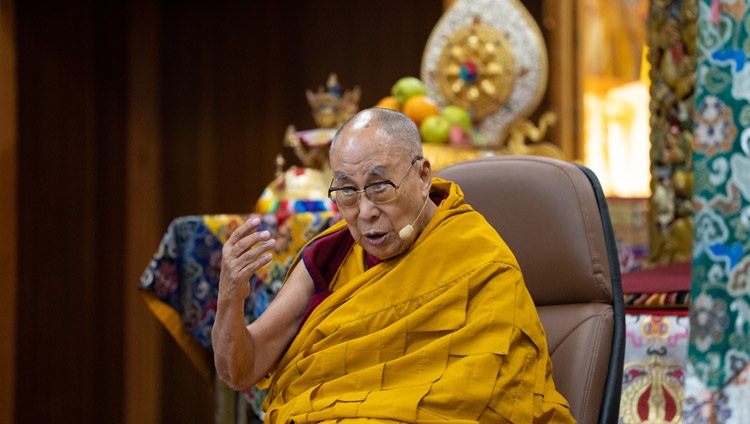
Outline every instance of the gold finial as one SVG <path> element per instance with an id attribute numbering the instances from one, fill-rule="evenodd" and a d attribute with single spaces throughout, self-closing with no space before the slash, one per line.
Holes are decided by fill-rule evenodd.
<path id="1" fill-rule="evenodd" d="M 319 128 L 334 128 L 339 126 L 358 111 L 361 94 L 360 88 L 356 86 L 351 90 L 344 91 L 342 96 L 341 89 L 336 73 L 331 73 L 327 79 L 326 88 L 318 87 L 318 91 L 306 90 L 306 97 L 311 108 L 313 117 L 316 123 Z"/>

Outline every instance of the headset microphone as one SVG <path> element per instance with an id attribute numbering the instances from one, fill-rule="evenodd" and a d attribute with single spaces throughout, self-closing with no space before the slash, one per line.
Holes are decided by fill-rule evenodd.
<path id="1" fill-rule="evenodd" d="M 427 203 L 430 199 L 428 195 L 418 215 L 412 223 L 407 225 L 400 230 L 398 234 L 400 239 L 406 241 L 411 237 L 415 230 L 414 225 L 421 216 Z"/>

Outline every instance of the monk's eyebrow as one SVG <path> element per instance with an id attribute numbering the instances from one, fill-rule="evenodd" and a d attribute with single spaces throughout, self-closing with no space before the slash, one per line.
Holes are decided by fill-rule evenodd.
<path id="1" fill-rule="evenodd" d="M 352 181 L 352 177 L 348 174 L 344 172 L 340 171 L 335 171 L 333 177 L 334 182 L 348 181 Z M 384 166 L 378 166 L 367 172 L 368 176 L 373 176 L 381 178 L 384 178 L 386 172 Z"/>
<path id="2" fill-rule="evenodd" d="M 369 175 L 381 177 L 381 178 L 385 176 L 385 168 L 382 166 L 377 166 L 368 172 Z"/>
<path id="3" fill-rule="evenodd" d="M 340 181 L 349 178 L 349 175 L 345 173 L 340 171 L 336 171 L 334 174 L 334 181 Z"/>

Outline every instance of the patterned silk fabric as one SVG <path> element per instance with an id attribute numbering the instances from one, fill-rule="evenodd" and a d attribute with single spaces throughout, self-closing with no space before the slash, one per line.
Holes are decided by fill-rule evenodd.
<path id="1" fill-rule="evenodd" d="M 748 334 L 750 319 L 750 66 L 747 59 L 750 52 L 750 10 L 745 3 L 711 0 L 699 0 L 697 49 L 698 53 L 694 122 L 694 210 L 695 230 L 693 248 L 691 323 L 689 354 L 689 386 L 697 386 L 699 391 L 686 394 L 687 405 L 711 402 L 713 409 L 708 414 L 714 422 L 750 422 L 746 400 L 734 403 L 735 412 L 727 411 L 726 404 L 732 405 L 732 391 L 743 388 L 747 396 L 748 384 L 746 367 L 750 358 L 750 338 Z"/>
<path id="2" fill-rule="evenodd" d="M 177 218 L 170 224 L 153 259 L 141 277 L 140 284 L 144 298 L 152 311 L 170 332 L 204 376 L 209 378 L 212 373 L 211 344 L 211 331 L 214 321 L 217 300 L 222 246 L 232 232 L 250 216 L 260 216 L 262 220 L 260 230 L 269 230 L 277 242 L 271 262 L 250 278 L 251 294 L 246 301 L 246 322 L 251 322 L 265 310 L 279 289 L 291 262 L 300 247 L 309 239 L 339 220 L 335 211 L 326 210 L 327 203 L 297 205 L 311 210 L 304 210 L 290 215 L 287 208 L 282 208 L 275 213 L 260 215 L 211 215 L 189 216 Z"/>
<path id="3" fill-rule="evenodd" d="M 683 404 L 685 361 L 687 354 L 689 327 L 687 310 L 654 310 L 640 313 L 630 312 L 626 314 L 626 341 L 622 393 L 620 407 L 620 419 L 622 424 L 653 423 L 683 423 Z"/>

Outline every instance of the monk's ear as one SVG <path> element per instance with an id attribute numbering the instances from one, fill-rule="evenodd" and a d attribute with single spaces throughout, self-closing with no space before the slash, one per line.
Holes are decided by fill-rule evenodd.
<path id="1" fill-rule="evenodd" d="M 421 161 L 420 174 L 420 178 L 423 183 L 423 187 L 429 191 L 431 185 L 432 179 L 431 168 L 431 164 L 428 158 L 423 158 Z"/>

